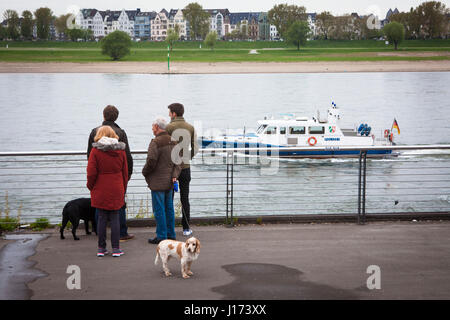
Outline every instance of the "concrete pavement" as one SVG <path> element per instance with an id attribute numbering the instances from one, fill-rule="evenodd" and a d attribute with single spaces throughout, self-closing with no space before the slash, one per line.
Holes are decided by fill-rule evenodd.
<path id="1" fill-rule="evenodd" d="M 183 300 L 250 299 L 450 299 L 450 221 L 425 222 L 375 222 L 360 226 L 353 223 L 327 224 L 304 224 L 248 225 L 229 228 L 222 226 L 194 226 L 195 235 L 202 243 L 200 258 L 191 266 L 194 274 L 190 279 L 182 279 L 179 261 L 172 258 L 168 264 L 174 276 L 168 278 L 164 276 L 161 265 L 155 266 L 154 262 L 156 246 L 147 243 L 147 239 L 154 236 L 155 228 L 130 228 L 130 232 L 135 234 L 137 238 L 120 244 L 126 254 L 119 258 L 108 256 L 96 258 L 97 239 L 95 235 L 84 235 L 84 230 L 78 230 L 81 241 L 73 241 L 69 231 L 65 240 L 60 240 L 57 230 L 46 230 L 49 236 L 39 242 L 34 255 L 28 259 L 36 263 L 33 267 L 46 274 L 27 284 L 33 299 L 179 299 Z M 69 265 L 79 266 L 81 289 L 68 289 L 67 280 L 73 273 L 66 273 Z M 178 240 L 186 239 L 177 227 Z M 382 288 L 369 290 L 368 286 L 378 284 Z M 379 267 L 379 273 L 374 269 L 368 269 L 369 265 Z M 10 244 L 4 244 L 1 253 Z"/>

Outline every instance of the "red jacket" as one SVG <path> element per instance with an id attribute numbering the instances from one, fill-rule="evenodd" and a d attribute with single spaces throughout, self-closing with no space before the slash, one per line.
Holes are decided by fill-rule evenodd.
<path id="1" fill-rule="evenodd" d="M 128 172 L 126 154 L 124 150 L 111 150 L 103 151 L 96 148 L 94 143 L 94 147 L 91 152 L 89 157 L 87 169 L 87 186 L 91 193 L 91 206 L 97 208 L 108 210 L 119 210 L 124 204 L 124 198 L 127 186 L 128 178 Z"/>

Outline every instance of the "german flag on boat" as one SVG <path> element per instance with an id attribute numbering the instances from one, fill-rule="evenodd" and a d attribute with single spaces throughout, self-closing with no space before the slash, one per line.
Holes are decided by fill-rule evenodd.
<path id="1" fill-rule="evenodd" d="M 400 130 L 396 119 L 394 117 L 394 121 L 392 125 L 391 131 L 391 133 L 393 129 L 396 128 L 398 132 L 398 134 L 400 134 Z"/>

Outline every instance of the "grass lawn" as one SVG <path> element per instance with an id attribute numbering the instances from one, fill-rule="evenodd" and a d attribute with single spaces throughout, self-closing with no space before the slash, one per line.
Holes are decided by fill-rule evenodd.
<path id="1" fill-rule="evenodd" d="M 260 41 L 252 42 L 243 41 L 237 42 L 219 41 L 214 50 L 207 49 L 202 42 L 177 42 L 171 54 L 171 61 L 204 62 L 221 62 L 225 61 L 236 62 L 245 62 L 249 61 L 264 62 L 322 61 L 375 61 L 398 60 L 450 60 L 450 40 L 411 40 L 402 42 L 398 51 L 394 51 L 392 46 L 385 45 L 384 41 L 365 40 L 359 41 L 327 41 L 315 40 L 310 42 L 299 51 L 283 42 Z M 110 58 L 101 54 L 100 49 L 100 44 L 95 42 L 0 42 L 0 61 L 13 62 L 109 62 Z M 167 44 L 163 42 L 139 42 L 133 44 L 130 55 L 121 61 L 167 61 Z M 249 54 L 249 49 L 257 49 L 259 54 Z"/>

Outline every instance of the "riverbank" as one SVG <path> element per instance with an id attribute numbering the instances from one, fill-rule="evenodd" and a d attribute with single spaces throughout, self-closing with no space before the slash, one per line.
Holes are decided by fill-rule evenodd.
<path id="1" fill-rule="evenodd" d="M 354 72 L 450 72 L 450 60 L 420 60 L 418 61 L 348 61 L 294 62 L 216 62 L 212 63 L 202 62 L 172 62 L 169 72 L 167 62 L 90 62 L 84 63 L 62 62 L 0 62 L 0 73 L 112 73 L 161 74 L 220 74 L 243 73 L 331 73 Z"/>

